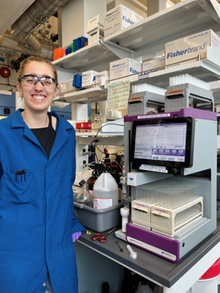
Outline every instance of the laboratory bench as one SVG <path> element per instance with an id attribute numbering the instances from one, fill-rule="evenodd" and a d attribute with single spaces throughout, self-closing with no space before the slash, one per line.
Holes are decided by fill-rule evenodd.
<path id="1" fill-rule="evenodd" d="M 137 258 L 132 260 L 126 247 L 127 242 L 117 238 L 113 232 L 107 236 L 107 242 L 103 243 L 91 240 L 91 236 L 97 232 L 89 230 L 87 231 L 92 234 L 85 233 L 81 236 L 78 242 L 84 245 L 109 259 L 130 270 L 163 287 L 163 293 L 186 293 L 190 288 L 212 265 L 220 256 L 220 226 L 208 237 L 186 255 L 177 263 L 173 263 L 151 253 L 130 244 L 132 248 L 137 254 Z M 124 250 L 121 252 L 116 242 L 118 240 L 120 247 Z"/>

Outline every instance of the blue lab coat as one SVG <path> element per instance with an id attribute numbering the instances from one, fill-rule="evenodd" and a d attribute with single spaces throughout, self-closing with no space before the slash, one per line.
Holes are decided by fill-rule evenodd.
<path id="1" fill-rule="evenodd" d="M 49 159 L 33 133 L 24 122 L 19 109 L 13 115 L 0 121 L 0 238 L 0 293 L 45 293 L 45 286 L 48 269 L 54 293 L 78 293 L 78 286 L 76 260 L 71 235 L 78 231 L 85 231 L 74 214 L 72 185 L 75 179 L 75 130 L 70 124 L 55 113 L 50 113 L 57 117 L 56 137 L 50 155 Z M 25 174 L 16 174 L 16 171 L 25 170 Z"/>

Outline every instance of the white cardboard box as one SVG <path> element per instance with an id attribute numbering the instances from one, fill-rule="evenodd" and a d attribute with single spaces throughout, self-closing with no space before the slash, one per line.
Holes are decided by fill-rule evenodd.
<path id="1" fill-rule="evenodd" d="M 82 72 L 82 87 L 93 85 L 95 82 L 95 76 L 97 72 L 98 71 L 88 70 L 90 71 Z"/>
<path id="2" fill-rule="evenodd" d="M 185 37 L 165 44 L 165 65 L 168 65 L 179 62 L 186 61 L 191 58 L 196 58 L 199 54 L 202 58 L 206 58 L 207 54 L 207 46 L 216 47 L 220 47 L 220 40 L 219 36 L 210 29 L 202 32 Z"/>
<path id="3" fill-rule="evenodd" d="M 142 67 L 142 71 L 147 71 L 143 74 L 146 74 L 152 72 L 153 72 L 164 69 L 165 68 L 160 66 L 164 66 L 164 56 L 160 56 L 162 57 L 158 57 L 144 61 L 143 60 Z M 157 68 L 160 67 L 162 68 Z"/>
<path id="4" fill-rule="evenodd" d="M 129 58 L 125 58 L 116 61 L 110 62 L 110 80 L 118 78 L 140 72 L 141 70 L 142 65 L 141 62 Z"/>
<path id="5" fill-rule="evenodd" d="M 104 37 L 104 29 L 102 27 L 98 27 L 100 28 L 97 28 L 89 33 L 88 36 L 88 45 L 92 44 L 98 41 Z"/>
<path id="6" fill-rule="evenodd" d="M 104 14 L 104 35 L 105 37 L 112 34 L 137 22 L 143 19 L 143 17 L 139 15 L 130 9 L 126 7 L 123 5 L 119 5 Z"/>
<path id="7" fill-rule="evenodd" d="M 68 90 L 68 85 L 67 81 L 65 82 L 63 82 L 59 84 L 59 92 L 61 93 L 69 91 Z"/>
<path id="8" fill-rule="evenodd" d="M 105 85 L 109 77 L 109 75 L 108 71 L 101 71 L 103 72 L 98 72 L 95 77 L 95 83 L 98 83 L 99 87 L 101 85 Z"/>

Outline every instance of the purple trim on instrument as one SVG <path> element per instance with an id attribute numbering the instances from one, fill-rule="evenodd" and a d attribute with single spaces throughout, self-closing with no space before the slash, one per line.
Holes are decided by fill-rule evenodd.
<path id="1" fill-rule="evenodd" d="M 127 223 L 126 228 L 126 238 L 127 242 L 158 255 L 163 258 L 175 263 L 179 261 L 180 244 L 178 240 L 174 240 L 152 232 L 132 225 L 133 224 Z M 174 261 L 169 258 L 168 259 L 164 253 L 164 255 L 158 254 L 152 251 L 135 244 L 135 242 L 129 242 L 127 238 L 128 236 L 160 249 L 161 249 L 162 253 L 165 251 L 174 255 L 176 255 L 176 260 Z"/>
<path id="2" fill-rule="evenodd" d="M 124 116 L 124 122 L 140 121 L 145 120 L 150 120 L 157 119 L 157 117 L 163 119 L 167 119 L 175 117 L 191 117 L 201 119 L 212 120 L 216 121 L 217 119 L 217 113 L 203 110 L 192 108 L 184 108 L 179 111 L 173 112 L 168 112 L 155 114 L 143 114 L 132 116 Z M 170 116 L 161 117 L 161 114 L 163 115 L 170 114 Z M 139 116 L 144 117 L 144 116 L 147 118 L 138 119 Z"/>

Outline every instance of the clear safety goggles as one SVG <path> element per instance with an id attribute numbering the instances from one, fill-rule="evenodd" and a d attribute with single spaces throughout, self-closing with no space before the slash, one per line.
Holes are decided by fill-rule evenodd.
<path id="1" fill-rule="evenodd" d="M 18 80 L 20 83 L 22 80 L 24 84 L 28 86 L 35 86 L 39 80 L 43 87 L 44 86 L 50 88 L 48 87 L 53 87 L 54 85 L 58 85 L 57 81 L 53 78 L 48 76 L 38 77 L 34 75 L 22 75 Z"/>

